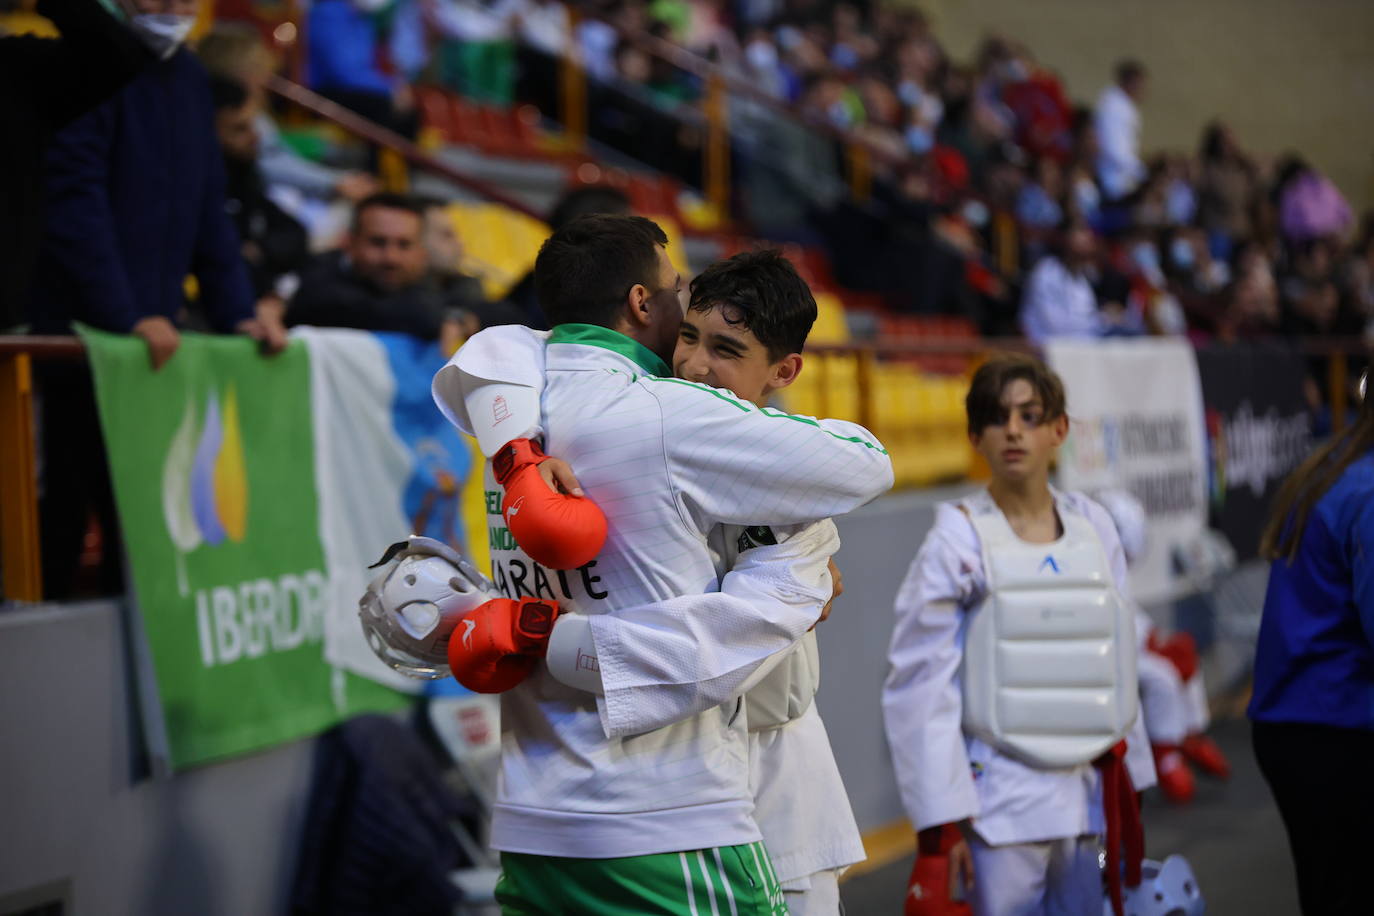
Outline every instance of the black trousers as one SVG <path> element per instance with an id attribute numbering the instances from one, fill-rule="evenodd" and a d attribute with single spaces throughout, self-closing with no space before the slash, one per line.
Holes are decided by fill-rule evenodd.
<path id="1" fill-rule="evenodd" d="M 97 595 L 113 595 L 123 593 L 122 543 L 90 369 L 83 363 L 40 363 L 34 371 L 40 398 L 41 448 L 39 521 L 44 598 L 57 601 Z M 100 565 L 93 578 L 81 582 L 78 577 L 85 533 L 93 515 L 101 528 L 103 544 Z"/>
<path id="2" fill-rule="evenodd" d="M 1306 724 L 1253 723 L 1252 739 L 1259 766 L 1275 797 L 1286 828 L 1297 875 L 1299 898 L 1303 916 L 1367 916 L 1374 911 L 1374 887 L 1370 872 L 1374 852 L 1374 732 Z"/>

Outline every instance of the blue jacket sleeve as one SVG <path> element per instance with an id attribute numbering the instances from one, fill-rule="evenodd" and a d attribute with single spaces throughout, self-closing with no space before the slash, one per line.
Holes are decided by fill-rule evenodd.
<path id="1" fill-rule="evenodd" d="M 1363 506 L 1357 511 L 1351 533 L 1352 595 L 1367 639 L 1374 645 L 1374 499 L 1366 499 Z"/>
<path id="2" fill-rule="evenodd" d="M 113 212 L 107 190 L 110 152 L 115 112 L 112 101 L 79 118 L 55 136 L 47 151 L 45 248 L 74 284 L 80 301 L 72 304 L 72 315 L 105 330 L 126 334 L 144 314 L 143 306 L 136 301 L 115 230 Z"/>
<path id="3" fill-rule="evenodd" d="M 202 197 L 192 267 L 199 283 L 201 302 L 208 320 L 215 330 L 225 333 L 232 332 L 238 323 L 254 316 L 255 304 L 250 277 L 242 255 L 240 238 L 225 209 L 226 179 L 222 154 L 215 138 L 213 123 L 209 122 L 203 128 L 209 141 L 206 152 L 209 161 L 207 185 Z"/>

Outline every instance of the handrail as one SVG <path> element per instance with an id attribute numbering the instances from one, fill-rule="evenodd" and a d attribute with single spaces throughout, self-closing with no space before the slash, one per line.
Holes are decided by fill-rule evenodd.
<path id="1" fill-rule="evenodd" d="M 4 597 L 34 601 L 41 600 L 41 567 L 31 361 L 83 359 L 87 350 L 82 339 L 72 336 L 0 336 L 0 566 L 4 571 Z M 999 350 L 1033 352 L 1037 347 L 1025 338 L 992 338 L 883 340 L 807 347 L 808 355 L 854 358 L 860 423 L 872 427 L 880 409 L 874 396 L 878 378 L 875 368 L 880 358 L 963 355 L 972 359 Z M 1358 338 L 1309 338 L 1290 341 L 1305 355 L 1353 356 L 1374 355 L 1374 346 Z M 1347 379 L 1345 358 L 1331 359 L 1327 378 L 1333 422 L 1338 430 L 1345 412 Z M 829 370 L 830 359 L 818 360 L 822 388 Z"/>
<path id="2" fill-rule="evenodd" d="M 864 341 L 807 345 L 805 352 L 821 355 L 838 355 L 866 353 L 878 356 L 940 355 L 978 355 L 999 351 L 1034 352 L 1040 348 L 1024 337 L 969 337 Z M 84 358 L 86 345 L 78 336 L 0 335 L 0 356 L 26 353 L 37 359 L 71 360 Z M 1374 356 L 1374 346 L 1360 338 L 1330 337 L 1304 337 L 1287 341 L 1305 356 Z"/>
<path id="3" fill-rule="evenodd" d="M 73 336 L 10 335 L 12 336 L 0 336 L 0 356 L 10 356 L 23 353 L 38 359 L 67 360 L 78 360 L 84 358 L 86 347 L 81 338 Z"/>
<path id="4" fill-rule="evenodd" d="M 752 100 L 786 116 L 806 128 L 853 146 L 861 147 L 879 161 L 890 166 L 898 167 L 910 161 L 910 157 L 894 155 L 887 149 L 856 132 L 807 117 L 797 106 L 773 96 L 754 85 L 733 75 L 721 64 L 711 61 L 670 41 L 653 35 L 643 30 L 630 30 L 604 19 L 596 18 L 639 49 L 703 80 L 719 79 L 730 92 L 745 96 Z"/>
<path id="5" fill-rule="evenodd" d="M 410 140 L 373 122 L 301 85 L 274 74 L 268 78 L 267 88 L 280 97 L 334 123 L 371 144 L 392 150 L 413 166 L 440 176 L 485 198 L 542 222 L 546 218 L 527 204 L 489 184 L 466 174 L 426 152 Z"/>

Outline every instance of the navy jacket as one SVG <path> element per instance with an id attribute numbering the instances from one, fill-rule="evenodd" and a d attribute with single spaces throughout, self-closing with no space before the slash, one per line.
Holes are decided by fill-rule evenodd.
<path id="1" fill-rule="evenodd" d="M 0 144 L 0 271 L 0 329 L 21 323 L 29 302 L 29 285 L 42 231 L 42 181 L 44 154 L 52 134 L 111 96 L 154 59 L 131 33 L 95 0 L 40 0 L 36 11 L 52 20 L 62 34 L 60 39 L 42 39 L 29 35 L 0 37 L 0 125 L 4 126 L 4 142 Z"/>
<path id="2" fill-rule="evenodd" d="M 214 129 L 212 104 L 206 73 L 190 53 L 183 49 L 151 66 L 113 98 L 58 132 L 47 155 L 45 231 L 33 285 L 31 320 L 35 332 L 64 333 L 76 319 L 113 332 L 128 332 L 139 319 L 159 314 L 175 321 L 185 304 L 184 279 L 191 272 L 199 281 L 201 308 L 213 329 L 229 332 L 237 322 L 253 316 L 254 302 L 238 236 L 225 211 L 225 178 L 223 160 Z"/>

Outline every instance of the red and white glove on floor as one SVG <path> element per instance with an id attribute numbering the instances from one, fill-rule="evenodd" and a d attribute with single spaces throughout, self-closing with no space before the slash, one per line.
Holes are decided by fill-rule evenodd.
<path id="1" fill-rule="evenodd" d="M 505 492 L 501 510 L 508 529 L 521 549 L 543 567 L 558 570 L 576 569 L 594 560 L 604 546 L 608 529 L 606 516 L 591 499 L 552 491 L 540 476 L 537 465 L 549 459 L 534 440 L 517 438 L 503 446 L 492 458 L 493 473 Z"/>
<path id="2" fill-rule="evenodd" d="M 487 602 L 459 618 L 449 638 L 448 657 L 453 676 L 465 687 L 477 693 L 500 693 L 515 687 L 528 676 L 545 653 L 559 609 L 555 603 L 532 598 L 513 599 L 499 598 Z"/>

